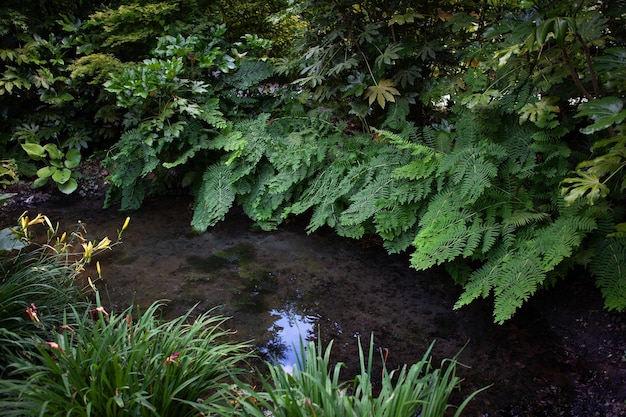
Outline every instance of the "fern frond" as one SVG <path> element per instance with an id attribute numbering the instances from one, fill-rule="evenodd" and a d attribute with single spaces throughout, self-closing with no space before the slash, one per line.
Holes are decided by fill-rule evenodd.
<path id="1" fill-rule="evenodd" d="M 597 248 L 597 252 L 589 266 L 589 270 L 596 279 L 596 283 L 603 295 L 605 307 L 610 310 L 622 311 L 626 310 L 626 239 L 622 238 L 603 238 L 603 244 Z"/>
<path id="2" fill-rule="evenodd" d="M 204 102 L 201 106 L 201 111 L 199 115 L 199 118 L 211 126 L 213 126 L 219 129 L 225 129 L 229 126 L 229 122 L 225 119 L 223 113 L 219 109 L 219 100 L 216 98 L 211 98 Z"/>
<path id="3" fill-rule="evenodd" d="M 270 61 L 266 61 L 247 59 L 245 59 L 240 62 L 238 70 L 231 75 L 228 79 L 228 82 L 237 89 L 242 90 L 246 90 L 253 86 L 258 85 L 258 83 L 271 77 L 274 73 L 274 66 Z"/>
<path id="4" fill-rule="evenodd" d="M 117 152 L 110 158 L 113 166 L 110 178 L 112 187 L 108 190 L 105 205 L 109 204 L 115 197 L 119 197 L 121 210 L 130 210 L 139 208 L 143 202 L 145 195 L 145 182 L 143 178 L 152 173 L 159 165 L 159 159 L 154 148 L 147 143 L 144 136 L 139 129 L 133 129 L 125 132 L 114 146 L 112 150 Z"/>
<path id="5" fill-rule="evenodd" d="M 488 261 L 481 267 L 470 274 L 470 278 L 464 285 L 464 290 L 455 304 L 453 309 L 458 309 L 469 304 L 477 298 L 484 298 L 488 297 L 497 282 L 501 279 L 503 270 L 503 265 L 507 263 L 514 254 L 505 247 L 500 245 L 491 255 Z"/>
<path id="6" fill-rule="evenodd" d="M 383 242 L 383 246 L 389 253 L 394 254 L 400 253 L 406 251 L 411 245 L 417 233 L 417 225 L 414 226 L 401 233 L 393 235 L 394 236 L 389 235 Z"/>
<path id="7" fill-rule="evenodd" d="M 249 192 L 239 194 L 237 200 L 247 215 L 258 224 L 264 224 L 266 228 L 274 229 L 277 223 L 273 217 L 279 217 L 275 212 L 287 196 L 285 193 L 278 194 L 270 193 L 268 189 L 270 183 L 275 176 L 275 172 L 271 164 L 266 162 L 257 166 L 254 180 L 250 186 Z"/>
<path id="8" fill-rule="evenodd" d="M 541 223 L 550 219 L 550 214 L 545 212 L 531 212 L 523 210 L 516 210 L 509 215 L 505 216 L 502 222 L 505 225 L 510 225 L 516 228 L 522 227 L 531 224 Z"/>
<path id="9" fill-rule="evenodd" d="M 340 219 L 340 223 L 345 226 L 353 226 L 364 222 L 381 210 L 382 202 L 388 200 L 395 181 L 391 178 L 383 176 L 379 176 L 369 183 L 363 188 L 355 194 L 350 197 L 351 203 L 348 208 L 341 213 Z"/>
<path id="10" fill-rule="evenodd" d="M 501 245 L 492 255 L 489 260 L 479 269 L 471 273 L 469 280 L 464 286 L 464 291 L 453 308 L 458 309 L 480 297 L 485 298 L 493 292 L 494 300 L 494 321 L 501 324 L 512 317 L 516 311 L 542 284 L 546 280 L 546 275 L 540 264 L 541 260 L 535 251 L 531 249 L 519 248 L 510 250 Z"/>
<path id="11" fill-rule="evenodd" d="M 191 224 L 194 230 L 200 231 L 204 231 L 209 227 L 224 219 L 226 214 L 233 204 L 235 200 L 235 193 L 231 186 L 232 173 L 229 167 L 222 163 L 216 163 L 208 168 L 203 175 L 202 183 L 195 200 L 193 217 Z"/>
<path id="12" fill-rule="evenodd" d="M 477 249 L 481 246 L 481 253 L 488 251 L 495 242 L 500 232 L 500 225 L 491 218 L 485 221 L 485 212 L 478 212 L 466 207 L 464 203 L 457 198 L 458 193 L 452 189 L 445 193 L 441 193 L 431 199 L 419 222 L 421 228 L 415 239 L 414 245 L 416 249 L 412 261 L 413 266 L 419 269 L 424 269 L 436 264 L 452 260 L 458 256 L 471 257 L 479 254 Z"/>
<path id="13" fill-rule="evenodd" d="M 374 223 L 376 231 L 384 240 L 391 240 L 413 227 L 418 222 L 418 212 L 420 205 L 416 203 L 409 204 L 393 205 L 392 207 L 383 209 L 376 213 L 374 220 Z M 415 239 L 415 234 L 414 236 L 411 240 Z"/>
<path id="14" fill-rule="evenodd" d="M 544 281 L 546 276 L 540 264 L 540 260 L 533 251 L 519 251 L 510 261 L 503 264 L 504 269 L 499 275 L 499 279 L 494 289 L 494 322 L 501 324 L 510 319 L 516 311 L 529 297 L 535 293 L 537 289 Z"/>

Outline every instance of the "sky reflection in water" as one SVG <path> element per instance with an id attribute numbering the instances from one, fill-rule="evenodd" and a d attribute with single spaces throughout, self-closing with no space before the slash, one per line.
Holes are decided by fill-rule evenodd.
<path id="1" fill-rule="evenodd" d="M 292 307 L 286 306 L 286 308 L 270 310 L 270 315 L 277 318 L 274 322 L 267 330 L 273 337 L 264 348 L 265 352 L 272 360 L 281 364 L 286 371 L 291 372 L 296 365 L 298 360 L 297 355 L 301 343 L 305 344 L 310 338 L 314 336 L 314 330 L 318 317 L 314 315 L 302 315 L 294 312 Z"/>

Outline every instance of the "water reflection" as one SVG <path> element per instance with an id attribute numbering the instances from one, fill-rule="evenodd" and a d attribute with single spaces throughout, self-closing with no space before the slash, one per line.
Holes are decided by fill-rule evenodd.
<path id="1" fill-rule="evenodd" d="M 315 326 L 320 316 L 314 315 L 298 314 L 292 304 L 288 304 L 283 309 L 274 309 L 270 311 L 270 316 L 277 318 L 267 330 L 270 336 L 270 338 L 265 345 L 261 347 L 261 351 L 268 356 L 271 360 L 281 364 L 289 373 L 296 365 L 298 360 L 297 355 L 300 349 L 300 345 L 304 344 L 314 336 Z"/>

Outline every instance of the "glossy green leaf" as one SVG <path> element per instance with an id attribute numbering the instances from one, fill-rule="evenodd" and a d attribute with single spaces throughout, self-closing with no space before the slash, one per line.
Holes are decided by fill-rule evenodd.
<path id="1" fill-rule="evenodd" d="M 57 170 L 58 169 L 52 166 L 45 166 L 47 167 L 40 168 L 37 172 L 37 176 L 40 178 L 48 178 L 52 176 Z"/>
<path id="2" fill-rule="evenodd" d="M 46 156 L 45 148 L 38 144 L 34 143 L 26 143 L 21 145 L 21 146 L 31 158 L 36 159 L 40 159 Z"/>
<path id="3" fill-rule="evenodd" d="M 59 150 L 59 149 L 55 144 L 49 143 L 43 146 L 43 147 L 47 152 L 49 156 L 51 159 L 60 160 L 63 158 L 63 152 Z"/>
<path id="4" fill-rule="evenodd" d="M 58 184 L 58 189 L 65 194 L 70 194 L 75 191 L 78 187 L 78 185 L 75 179 L 71 178 L 69 178 L 69 180 L 63 184 Z"/>
<path id="5" fill-rule="evenodd" d="M 48 181 L 48 177 L 40 177 L 33 181 L 31 188 L 37 188 L 41 187 L 47 183 Z"/>
<path id="6" fill-rule="evenodd" d="M 57 169 L 52 175 L 52 177 L 55 182 L 59 184 L 63 184 L 67 182 L 70 178 L 71 176 L 71 172 L 68 168 L 64 168 L 59 170 Z"/>
<path id="7" fill-rule="evenodd" d="M 65 158 L 64 164 L 66 168 L 70 169 L 74 168 L 78 166 L 81 160 L 81 155 L 79 150 L 75 148 L 72 148 L 66 153 Z"/>
<path id="8" fill-rule="evenodd" d="M 585 134 L 590 134 L 607 128 L 615 124 L 621 123 L 626 117 L 626 110 L 623 110 L 623 103 L 621 99 L 612 96 L 593 100 L 582 104 L 579 106 L 579 110 L 575 117 L 589 117 L 595 122 L 580 131 Z"/>

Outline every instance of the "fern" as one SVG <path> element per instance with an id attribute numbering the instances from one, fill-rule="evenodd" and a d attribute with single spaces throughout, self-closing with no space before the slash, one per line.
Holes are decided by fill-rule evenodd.
<path id="1" fill-rule="evenodd" d="M 359 191 L 350 197 L 351 204 L 346 210 L 341 213 L 340 220 L 341 224 L 345 226 L 353 226 L 364 222 L 381 210 L 381 206 L 382 202 L 388 199 L 395 181 L 387 175 L 387 177 L 380 175 Z"/>
<path id="2" fill-rule="evenodd" d="M 109 206 L 119 199 L 122 210 L 132 210 L 140 207 L 145 197 L 145 189 L 144 177 L 151 173 L 159 164 L 159 159 L 154 148 L 150 145 L 139 129 L 134 129 L 125 132 L 113 149 L 114 154 L 107 163 L 112 172 L 109 178 L 112 186 L 107 191 L 105 202 L 105 207 Z"/>
<path id="3" fill-rule="evenodd" d="M 590 271 L 596 278 L 596 284 L 600 289 L 604 299 L 605 306 L 610 310 L 622 311 L 626 310 L 626 239 L 622 238 L 605 238 L 603 244 L 597 247 L 597 251 L 592 261 L 589 266 Z"/>
<path id="4" fill-rule="evenodd" d="M 280 215 L 275 213 L 278 208 L 290 194 L 286 193 L 272 193 L 268 192 L 269 185 L 275 174 L 273 167 L 266 163 L 256 167 L 255 180 L 248 191 L 239 195 L 238 201 L 243 208 L 245 213 L 260 226 L 264 230 L 271 230 L 275 229 L 280 219 Z"/>
<path id="5" fill-rule="evenodd" d="M 503 269 L 500 274 L 500 278 L 497 283 L 494 290 L 494 321 L 500 324 L 511 318 L 518 308 L 533 295 L 546 278 L 545 273 L 540 266 L 540 263 L 533 250 L 527 251 L 519 251 L 510 261 L 503 264 Z"/>
<path id="6" fill-rule="evenodd" d="M 239 68 L 228 80 L 231 85 L 237 89 L 242 90 L 246 90 L 271 77 L 274 73 L 274 66 L 268 61 L 253 60 L 249 59 L 245 59 L 241 61 Z"/>
<path id="7" fill-rule="evenodd" d="M 545 212 L 531 212 L 523 210 L 515 210 L 509 215 L 504 217 L 503 224 L 506 225 L 510 225 L 515 228 L 519 228 L 531 224 L 539 223 L 550 220 L 550 214 Z"/>
<path id="8" fill-rule="evenodd" d="M 493 241 L 489 249 L 489 258 L 481 268 L 471 273 L 469 279 L 464 285 L 465 289 L 454 307 L 459 308 L 479 297 L 486 297 L 492 292 L 494 297 L 494 321 L 501 323 L 509 319 L 521 305 L 543 285 L 549 273 L 580 249 L 584 238 L 597 227 L 596 216 L 605 214 L 602 210 L 594 211 L 586 210 L 580 206 L 573 209 L 563 209 L 556 220 L 539 227 L 536 220 L 544 220 L 544 216 L 524 214 L 513 219 L 505 220 L 505 227 L 501 229 L 501 238 Z"/>
<path id="9" fill-rule="evenodd" d="M 235 193 L 231 187 L 232 173 L 230 168 L 226 165 L 222 163 L 216 163 L 208 168 L 203 175 L 202 184 L 196 196 L 193 216 L 191 224 L 195 231 L 203 231 L 221 221 L 232 206 L 235 200 Z"/>
<path id="10" fill-rule="evenodd" d="M 345 168 L 341 161 L 330 166 L 332 167 L 322 173 L 320 180 L 315 182 L 312 187 L 304 193 L 305 198 L 299 203 L 297 203 L 289 210 L 295 213 L 302 212 L 310 207 L 315 206 L 307 231 L 311 232 L 326 224 L 333 228 L 340 223 L 339 217 L 345 208 L 345 203 L 337 200 L 351 192 L 355 187 L 355 183 L 359 181 L 367 172 L 369 166 L 360 164 L 351 168 L 349 171 L 345 172 Z"/>

